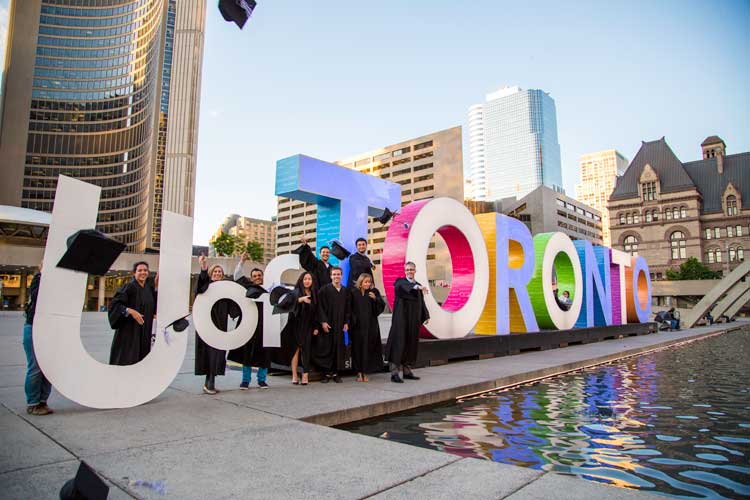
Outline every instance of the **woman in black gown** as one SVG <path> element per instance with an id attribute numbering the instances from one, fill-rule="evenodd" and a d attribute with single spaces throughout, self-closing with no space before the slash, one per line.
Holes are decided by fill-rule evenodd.
<path id="1" fill-rule="evenodd" d="M 298 376 L 298 365 L 302 365 L 302 378 L 301 385 L 308 385 L 308 374 L 311 365 L 310 358 L 312 336 L 317 335 L 319 330 L 318 307 L 318 300 L 315 282 L 311 273 L 305 272 L 299 278 L 293 291 L 286 295 L 280 305 L 289 310 L 288 322 L 282 333 L 282 349 L 291 354 L 292 384 L 300 384 Z M 284 350 L 284 345 L 292 347 Z"/>
<path id="2" fill-rule="evenodd" d="M 215 394 L 219 391 L 215 389 L 215 376 L 225 374 L 226 366 L 226 351 L 214 348 L 205 343 L 196 331 L 195 350 L 195 375 L 202 375 L 206 377 L 203 387 L 203 391 L 208 394 Z M 228 299 L 221 299 L 212 307 L 211 314 L 212 321 L 217 328 L 224 331 L 228 331 L 228 315 L 235 319 L 241 316 L 241 310 L 235 302 Z M 224 270 L 220 265 L 213 265 L 209 271 L 205 255 L 200 255 L 199 260 L 202 269 L 197 282 L 197 294 L 204 293 L 213 282 L 220 281 L 225 278 Z"/>
<path id="3" fill-rule="evenodd" d="M 351 291 L 352 295 L 352 324 L 350 328 L 352 347 L 352 355 L 353 369 L 358 372 L 357 381 L 362 382 L 368 382 L 367 373 L 382 371 L 383 367 L 382 343 L 378 321 L 378 316 L 385 310 L 385 303 L 379 292 L 373 285 L 373 277 L 367 273 L 362 273 L 358 278 L 354 287 Z"/>
<path id="4" fill-rule="evenodd" d="M 111 348 L 109 365 L 130 365 L 138 363 L 150 352 L 152 341 L 152 329 L 154 317 L 156 310 L 157 294 L 153 282 L 149 278 L 149 268 L 147 262 L 136 262 L 133 267 L 133 279 L 118 290 L 113 298 L 108 311 L 110 325 L 115 331 Z"/>

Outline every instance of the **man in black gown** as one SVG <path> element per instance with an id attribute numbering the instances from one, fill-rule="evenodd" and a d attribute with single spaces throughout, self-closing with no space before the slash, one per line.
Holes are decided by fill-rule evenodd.
<path id="1" fill-rule="evenodd" d="M 252 377 L 252 366 L 258 367 L 257 377 L 258 385 L 261 389 L 269 388 L 266 380 L 271 361 L 270 350 L 265 348 L 263 344 L 263 306 L 262 302 L 256 302 L 258 317 L 257 325 L 252 338 L 242 346 L 229 352 L 227 358 L 242 365 L 242 381 L 240 385 L 240 390 L 248 390 Z M 234 273 L 233 280 L 247 289 L 247 298 L 256 299 L 268 292 L 262 287 L 263 281 L 263 271 L 258 268 L 251 269 L 250 280 L 243 276 L 242 267 L 248 257 L 247 253 L 243 253 Z"/>
<path id="2" fill-rule="evenodd" d="M 406 262 L 405 267 L 406 278 L 398 278 L 394 284 L 395 298 L 391 326 L 386 346 L 385 356 L 389 363 L 392 382 L 403 383 L 402 379 L 419 380 L 411 371 L 417 357 L 420 327 L 429 321 L 429 315 L 423 297 L 429 293 L 428 287 L 420 284 L 414 278 L 417 266 L 412 262 Z M 403 367 L 403 379 L 399 375 L 400 368 Z"/>
<path id="3" fill-rule="evenodd" d="M 327 383 L 332 379 L 337 383 L 342 383 L 338 371 L 345 367 L 345 332 L 347 332 L 351 314 L 351 296 L 348 289 L 341 284 L 342 270 L 334 265 L 331 269 L 331 276 L 332 282 L 322 287 L 318 293 L 320 319 L 322 330 L 313 338 L 312 355 L 312 362 L 319 367 L 324 374 L 323 383 Z"/>
<path id="4" fill-rule="evenodd" d="M 367 248 L 367 241 L 363 238 L 358 238 L 356 241 L 357 252 L 349 256 L 349 273 L 346 286 L 351 290 L 355 288 L 355 284 L 361 273 L 372 273 L 376 268 L 375 266 L 366 254 Z"/>
<path id="5" fill-rule="evenodd" d="M 307 243 L 307 239 L 303 236 L 300 241 L 303 244 L 293 252 L 298 253 L 301 266 L 313 275 L 317 289 L 319 290 L 325 285 L 331 283 L 330 271 L 331 265 L 329 264 L 330 250 L 329 246 L 323 246 L 320 251 L 320 259 L 316 258 L 311 248 Z"/>

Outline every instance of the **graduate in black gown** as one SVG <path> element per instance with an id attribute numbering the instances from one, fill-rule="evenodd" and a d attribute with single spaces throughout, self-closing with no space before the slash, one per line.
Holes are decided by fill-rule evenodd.
<path id="1" fill-rule="evenodd" d="M 398 278 L 394 284 L 395 298 L 391 326 L 386 346 L 385 356 L 389 362 L 392 382 L 402 383 L 404 379 L 418 380 L 420 378 L 413 374 L 412 368 L 417 358 L 420 327 L 429 321 L 429 315 L 424 300 L 424 295 L 429 293 L 428 287 L 420 284 L 414 278 L 416 270 L 415 264 L 408 261 L 405 265 L 406 278 Z M 399 370 L 403 366 L 403 379 L 399 375 Z"/>
<path id="2" fill-rule="evenodd" d="M 203 391 L 208 394 L 214 394 L 218 392 L 215 387 L 215 375 L 225 375 L 226 363 L 226 351 L 214 348 L 205 343 L 196 331 L 195 350 L 195 375 L 206 375 Z M 228 331 L 228 317 L 230 316 L 234 319 L 241 317 L 241 311 L 238 305 L 229 299 L 221 299 L 212 307 L 211 314 L 212 321 L 217 328 L 224 331 Z M 198 279 L 196 293 L 200 294 L 206 292 L 211 283 L 223 280 L 225 276 L 223 268 L 218 265 L 213 265 L 209 271 L 205 254 L 199 257 L 201 269 Z"/>
<path id="3" fill-rule="evenodd" d="M 352 298 L 352 309 L 350 333 L 350 337 L 352 344 L 352 355 L 353 369 L 358 372 L 357 382 L 369 382 L 367 374 L 383 370 L 382 344 L 379 326 L 378 317 L 385 309 L 385 303 L 380 293 L 373 285 L 373 277 L 367 273 L 363 273 L 358 278 L 354 289 L 351 290 Z"/>
<path id="4" fill-rule="evenodd" d="M 348 257 L 349 267 L 349 272 L 346 287 L 352 290 L 357 280 L 362 273 L 372 273 L 376 268 L 366 253 L 367 249 L 367 241 L 363 238 L 358 238 L 356 241 L 357 252 Z"/>
<path id="5" fill-rule="evenodd" d="M 318 291 L 321 331 L 313 338 L 312 361 L 324 374 L 323 383 L 328 383 L 332 378 L 337 384 L 342 382 L 338 372 L 345 368 L 346 354 L 345 334 L 348 330 L 351 313 L 351 295 L 349 290 L 341 284 L 342 270 L 334 265 L 331 269 L 332 283 L 326 285 Z"/>
<path id="6" fill-rule="evenodd" d="M 156 311 L 157 293 L 153 282 L 149 277 L 149 268 L 147 262 L 136 262 L 133 267 L 133 279 L 121 287 L 115 294 L 108 310 L 109 325 L 115 330 L 111 348 L 109 364 L 114 365 L 130 365 L 135 364 L 144 359 L 151 349 L 152 341 L 152 327 Z"/>
<path id="7" fill-rule="evenodd" d="M 242 365 L 242 380 L 240 386 L 240 390 L 247 390 L 251 381 L 253 365 L 258 368 L 257 378 L 259 387 L 265 389 L 269 387 L 266 381 L 271 362 L 270 349 L 264 348 L 263 337 L 263 303 L 255 302 L 258 313 L 258 321 L 253 336 L 243 346 L 229 351 L 227 359 Z M 246 298 L 255 299 L 268 292 L 263 288 L 263 271 L 257 267 L 251 270 L 249 279 L 243 275 L 242 267 L 248 258 L 247 253 L 243 253 L 234 272 L 233 280 L 247 289 Z"/>
<path id="8" fill-rule="evenodd" d="M 289 312 L 288 321 L 281 333 L 281 351 L 283 355 L 282 363 L 289 363 L 292 370 L 292 383 L 296 385 L 300 384 L 298 370 L 300 364 L 302 369 L 302 378 L 301 385 L 308 385 L 308 376 L 311 366 L 312 338 L 319 334 L 318 296 L 313 275 L 308 271 L 299 276 L 294 289 L 284 296 L 278 304 L 278 309 Z"/>
<path id="9" fill-rule="evenodd" d="M 302 244 L 293 253 L 299 254 L 300 264 L 304 270 L 311 273 L 316 284 L 317 291 L 325 285 L 331 282 L 330 273 L 331 264 L 329 264 L 330 250 L 328 246 L 321 247 L 319 260 L 314 254 L 304 235 L 300 240 Z"/>

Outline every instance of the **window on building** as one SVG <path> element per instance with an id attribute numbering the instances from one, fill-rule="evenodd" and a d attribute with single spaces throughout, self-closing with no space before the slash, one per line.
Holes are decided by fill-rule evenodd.
<path id="1" fill-rule="evenodd" d="M 737 247 L 737 260 L 740 261 L 744 261 L 744 252 L 743 247 Z"/>
<path id="2" fill-rule="evenodd" d="M 707 240 L 713 239 L 712 238 L 712 229 L 710 228 L 706 228 L 705 231 L 705 236 Z"/>
<path id="3" fill-rule="evenodd" d="M 665 219 L 670 220 L 672 219 L 672 213 L 671 209 L 667 208 L 664 210 Z"/>
<path id="4" fill-rule="evenodd" d="M 684 207 L 680 207 L 680 217 L 683 218 L 687 218 L 687 208 L 683 206 Z"/>
<path id="5" fill-rule="evenodd" d="M 673 220 L 674 219 L 678 219 L 679 217 L 679 209 L 676 207 L 674 207 L 672 211 Z"/>
<path id="6" fill-rule="evenodd" d="M 670 235 L 671 257 L 673 260 L 682 259 L 686 259 L 686 242 L 684 233 L 680 231 L 675 231 Z"/>
<path id="7" fill-rule="evenodd" d="M 715 252 L 715 260 L 717 263 L 721 263 L 722 261 L 722 252 L 720 249 L 716 249 Z"/>
<path id="8" fill-rule="evenodd" d="M 639 224 L 640 222 L 640 216 L 638 212 L 635 212 L 633 215 L 634 222 L 635 224 Z"/>
<path id="9" fill-rule="evenodd" d="M 625 238 L 624 242 L 624 246 L 625 252 L 629 253 L 633 256 L 638 256 L 638 239 L 634 236 L 630 235 Z"/>
<path id="10" fill-rule="evenodd" d="M 652 222 L 652 212 L 648 210 L 645 213 L 645 222 L 648 223 Z"/>
<path id="11" fill-rule="evenodd" d="M 632 214 L 630 213 L 628 213 L 626 217 L 626 220 L 627 224 L 632 224 L 633 222 Z"/>
<path id="12" fill-rule="evenodd" d="M 720 239 L 720 229 L 721 228 L 718 227 L 714 228 L 714 238 L 718 239 L 719 237 Z"/>
<path id="13" fill-rule="evenodd" d="M 731 195 L 726 197 L 726 207 L 727 215 L 730 216 L 737 215 L 737 200 L 735 196 Z"/>
<path id="14" fill-rule="evenodd" d="M 735 228 L 735 236 L 737 237 L 741 237 L 742 235 L 742 226 L 740 225 L 736 225 Z"/>
<path id="15" fill-rule="evenodd" d="M 734 262 L 736 259 L 736 250 L 734 247 L 730 247 L 729 250 L 729 260 L 730 262 Z"/>
<path id="16" fill-rule="evenodd" d="M 655 209 L 654 211 L 653 209 L 653 219 L 654 221 L 658 221 L 659 219 L 659 211 Z"/>
<path id="17" fill-rule="evenodd" d="M 706 258 L 706 262 L 710 264 L 714 263 L 715 261 L 715 249 L 710 249 L 707 251 Z"/>
<path id="18" fill-rule="evenodd" d="M 656 184 L 657 183 L 653 182 L 642 183 L 642 187 L 643 199 L 646 201 L 651 201 L 656 199 Z"/>
<path id="19" fill-rule="evenodd" d="M 734 237 L 734 229 L 732 226 L 728 226 L 726 229 L 728 239 Z"/>
<path id="20" fill-rule="evenodd" d="M 620 225 L 624 225 L 626 222 L 626 217 L 624 213 L 620 213 L 619 216 L 619 223 Z"/>

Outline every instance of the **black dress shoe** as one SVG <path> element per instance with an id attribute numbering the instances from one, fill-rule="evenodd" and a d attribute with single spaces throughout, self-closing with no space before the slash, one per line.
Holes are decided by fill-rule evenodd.
<path id="1" fill-rule="evenodd" d="M 412 373 L 408 373 L 410 374 L 404 374 L 403 379 L 414 380 L 420 380 L 420 377 L 416 376 Z"/>
<path id="2" fill-rule="evenodd" d="M 395 383 L 404 383 L 403 379 L 398 375 L 396 374 L 391 376 L 391 381 Z"/>
<path id="3" fill-rule="evenodd" d="M 333 377 L 333 381 L 336 383 L 342 383 L 342 381 L 341 377 L 337 374 Z"/>
<path id="4" fill-rule="evenodd" d="M 326 384 L 330 382 L 330 378 L 326 376 L 325 376 L 321 379 L 321 383 L 322 383 Z"/>

